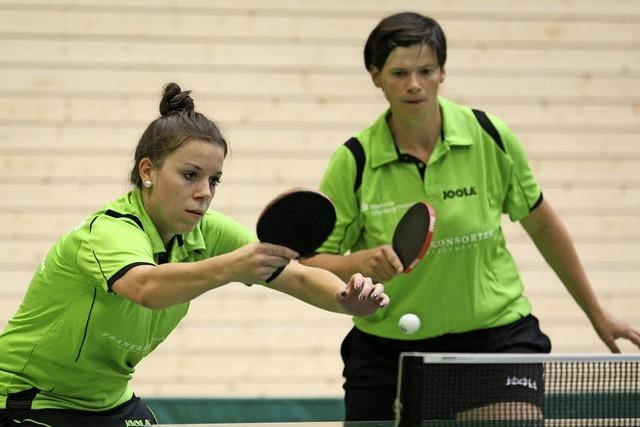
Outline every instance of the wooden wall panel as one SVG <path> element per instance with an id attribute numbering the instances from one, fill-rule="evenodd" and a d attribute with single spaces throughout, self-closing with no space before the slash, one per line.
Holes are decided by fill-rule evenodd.
<path id="1" fill-rule="evenodd" d="M 448 35 L 449 53 L 442 95 L 500 116 L 521 138 L 545 195 L 566 222 L 603 305 L 640 328 L 638 313 L 640 262 L 640 2 L 632 0 L 526 0 L 434 0 L 426 8 L 423 0 L 325 0 L 319 3 L 302 0 L 192 0 L 148 2 L 143 0 L 24 0 L 20 2 L 0 0 L 0 12 L 0 260 L 0 328 L 16 310 L 34 269 L 59 235 L 126 190 L 133 149 L 146 124 L 156 117 L 161 85 L 172 80 L 194 91 L 197 108 L 219 122 L 232 147 L 214 206 L 252 229 L 262 205 L 277 192 L 296 185 L 317 186 L 333 149 L 379 116 L 387 105 L 363 69 L 361 54 L 365 37 L 382 16 L 401 10 L 416 10 L 437 17 Z M 315 309 L 262 287 L 233 284 L 198 297 L 180 328 L 138 368 L 133 384 L 138 394 L 164 396 L 337 396 L 341 394 L 339 346 L 351 319 Z M 537 316 L 559 352 L 606 352 L 586 319 L 539 255 L 520 226 L 505 219 L 504 227 Z M 624 351 L 638 351 L 623 343 Z"/>

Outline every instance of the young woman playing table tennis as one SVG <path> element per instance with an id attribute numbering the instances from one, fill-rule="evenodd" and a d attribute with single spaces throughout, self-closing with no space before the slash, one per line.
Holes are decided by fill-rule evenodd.
<path id="1" fill-rule="evenodd" d="M 221 176 L 228 145 L 214 123 L 195 110 L 189 92 L 172 83 L 165 87 L 160 107 L 161 116 L 148 126 L 137 145 L 131 179 L 134 189 L 89 217 L 59 240 L 36 271 L 20 307 L 0 337 L 0 425 L 43 426 L 103 426 L 148 425 L 155 422 L 154 416 L 127 386 L 136 365 L 166 338 L 186 314 L 190 301 L 205 292 L 231 282 L 262 283 L 278 268 L 288 265 L 268 286 L 326 310 L 360 316 L 371 315 L 389 302 L 382 286 L 357 273 L 344 282 L 330 272 L 292 262 L 299 254 L 283 246 L 256 242 L 252 233 L 226 216 L 208 209 Z"/>
<path id="2" fill-rule="evenodd" d="M 354 150 L 353 140 L 337 149 L 322 179 L 321 190 L 333 200 L 338 215 L 335 229 L 317 255 L 302 261 L 308 265 L 326 268 L 344 278 L 357 271 L 387 284 L 386 289 L 395 304 L 367 318 L 356 319 L 341 348 L 344 361 L 346 420 L 392 420 L 400 351 L 451 352 L 550 352 L 550 340 L 539 329 L 515 265 L 507 249 L 500 224 L 502 213 L 521 223 L 546 260 L 587 315 L 602 340 L 614 352 L 619 352 L 615 340 L 623 337 L 640 346 L 640 333 L 600 307 L 566 230 L 534 179 L 521 143 L 500 119 L 438 97 L 438 89 L 445 79 L 446 41 L 441 27 L 432 19 L 409 11 L 384 18 L 371 33 L 364 48 L 364 64 L 375 86 L 381 89 L 390 106 L 372 125 L 358 134 Z M 426 199 L 436 210 L 437 221 L 434 239 L 426 258 L 408 274 L 402 274 L 402 265 L 389 244 L 395 226 L 407 206 Z M 459 418 L 482 416 L 500 417 L 500 407 L 483 392 L 474 394 L 454 415 Z M 502 401 L 517 400 L 532 417 L 539 416 L 539 392 L 520 388 L 521 397 L 504 385 Z M 422 322 L 414 335 L 404 335 L 397 322 L 406 313 L 416 313 Z M 502 387 L 508 380 L 478 377 L 471 380 L 490 388 L 495 380 Z"/>

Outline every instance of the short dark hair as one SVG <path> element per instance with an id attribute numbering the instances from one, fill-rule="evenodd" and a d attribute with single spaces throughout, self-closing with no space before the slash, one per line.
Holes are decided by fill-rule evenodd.
<path id="1" fill-rule="evenodd" d="M 158 168 L 162 165 L 167 156 L 191 139 L 197 139 L 221 146 L 226 157 L 228 149 L 227 143 L 216 124 L 201 113 L 195 111 L 194 102 L 190 95 L 191 91 L 183 91 L 178 84 L 171 82 L 164 86 L 162 98 L 159 107 L 161 116 L 150 123 L 141 137 L 137 145 L 134 158 L 134 164 L 130 174 L 130 182 L 135 186 L 141 189 L 142 183 L 138 168 L 140 162 L 144 157 L 149 158 Z"/>
<path id="2" fill-rule="evenodd" d="M 446 60 L 446 37 L 441 27 L 435 19 L 412 12 L 403 12 L 383 18 L 369 35 L 364 48 L 364 59 L 365 67 L 369 72 L 372 65 L 381 70 L 385 63 L 388 56 L 395 47 L 406 47 L 418 44 L 425 44 L 433 48 L 436 55 L 439 67 L 444 67 Z"/>

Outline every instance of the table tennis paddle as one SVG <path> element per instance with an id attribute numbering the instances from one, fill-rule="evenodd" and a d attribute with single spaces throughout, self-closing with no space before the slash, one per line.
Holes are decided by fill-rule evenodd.
<path id="1" fill-rule="evenodd" d="M 333 230 L 336 220 L 336 212 L 333 204 L 329 198 L 320 192 L 306 189 L 293 189 L 276 196 L 264 209 L 257 220 L 257 235 L 260 241 L 285 246 L 296 251 L 303 257 L 313 255 L 315 251 L 327 238 Z M 285 267 L 281 267 L 273 273 L 267 282 L 274 279 Z"/>
<path id="2" fill-rule="evenodd" d="M 402 262 L 404 269 L 404 273 L 409 273 L 426 254 L 431 243 L 435 228 L 436 218 L 435 210 L 427 202 L 419 202 L 412 205 L 402 217 L 396 227 L 394 233 L 392 240 L 392 247 Z"/>

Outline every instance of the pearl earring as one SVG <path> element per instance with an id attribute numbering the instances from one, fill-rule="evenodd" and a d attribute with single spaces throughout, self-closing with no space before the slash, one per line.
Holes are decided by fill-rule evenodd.
<path id="1" fill-rule="evenodd" d="M 144 185 L 147 189 L 151 189 L 153 185 L 153 184 L 150 180 L 146 180 L 145 182 L 144 180 Z"/>

